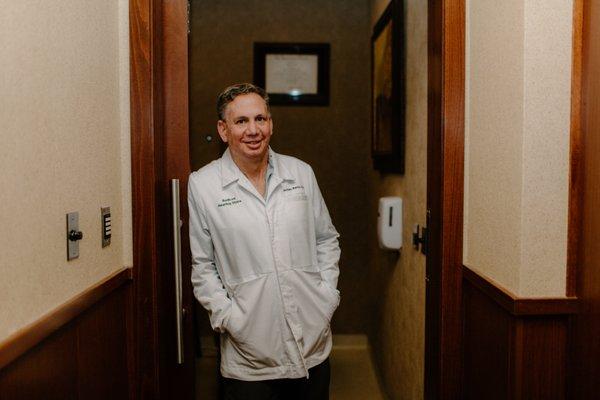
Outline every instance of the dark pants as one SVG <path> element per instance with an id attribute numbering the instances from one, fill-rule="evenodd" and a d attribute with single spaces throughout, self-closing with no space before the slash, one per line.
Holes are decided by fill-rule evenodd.
<path id="1" fill-rule="evenodd" d="M 329 358 L 322 363 L 314 367 L 309 369 L 309 378 L 289 379 L 282 379 L 258 381 L 245 381 L 227 378 L 223 378 L 224 400 L 329 400 L 329 394 L 330 370 Z"/>

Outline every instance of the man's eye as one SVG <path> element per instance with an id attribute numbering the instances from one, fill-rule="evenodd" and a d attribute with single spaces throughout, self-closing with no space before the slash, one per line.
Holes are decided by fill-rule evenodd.
<path id="1" fill-rule="evenodd" d="M 235 124 L 240 125 L 245 123 L 245 120 L 239 120 L 235 121 Z"/>

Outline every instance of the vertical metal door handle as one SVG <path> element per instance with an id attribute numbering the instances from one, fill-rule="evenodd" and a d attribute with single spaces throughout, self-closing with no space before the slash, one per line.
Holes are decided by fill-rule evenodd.
<path id="1" fill-rule="evenodd" d="M 173 234 L 175 281 L 176 328 L 177 350 L 177 364 L 183 364 L 184 360 L 183 342 L 182 321 L 183 316 L 182 307 L 182 269 L 181 246 L 181 229 L 182 222 L 180 219 L 180 203 L 179 199 L 180 195 L 179 184 L 179 179 L 171 179 L 172 199 L 172 220 Z"/>

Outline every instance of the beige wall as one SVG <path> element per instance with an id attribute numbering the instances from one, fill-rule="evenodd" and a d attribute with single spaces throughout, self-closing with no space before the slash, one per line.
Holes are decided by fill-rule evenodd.
<path id="1" fill-rule="evenodd" d="M 380 175 L 372 170 L 371 175 L 370 219 L 372 223 L 368 233 L 370 252 L 370 280 L 371 292 L 377 301 L 369 333 L 377 363 L 387 392 L 391 399 L 423 399 L 424 356 L 425 284 L 425 257 L 411 246 L 413 224 L 424 225 L 426 208 L 427 86 L 427 2 L 420 0 L 405 0 L 406 60 L 406 162 L 404 175 Z M 375 228 L 378 198 L 383 196 L 399 196 L 403 198 L 404 211 L 403 248 L 399 256 L 379 249 L 377 243 Z M 373 26 L 389 2 L 385 1 L 372 1 L 372 24 Z"/>
<path id="2" fill-rule="evenodd" d="M 565 296 L 567 222 L 572 14 L 572 1 L 556 0 L 542 2 L 534 0 L 510 0 L 499 2 L 492 0 L 471 0 L 467 2 L 465 188 L 464 263 L 521 296 Z"/>
<path id="3" fill-rule="evenodd" d="M 0 341 L 86 289 L 122 266 L 131 264 L 131 217 L 129 149 L 128 6 L 126 0 L 98 1 L 63 0 L 49 1 L 22 0 L 18 1 L 0 0 L 0 31 L 1 67 L 0 94 L 1 145 L 0 150 L 0 205 Z M 80 226 L 85 238 L 80 242 L 80 259 L 66 262 L 65 213 L 79 210 Z M 101 249 L 100 210 L 101 206 L 111 206 L 113 215 L 113 237 L 111 246 Z"/>

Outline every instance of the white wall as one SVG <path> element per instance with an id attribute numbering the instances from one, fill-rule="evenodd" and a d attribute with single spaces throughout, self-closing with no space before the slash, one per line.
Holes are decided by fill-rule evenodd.
<path id="1" fill-rule="evenodd" d="M 572 18 L 572 0 L 507 0 L 500 2 L 493 0 L 467 0 L 466 57 L 467 61 L 466 84 L 464 263 L 520 296 L 564 296 L 566 285 L 566 263 L 571 60 Z"/>
<path id="2" fill-rule="evenodd" d="M 129 134 L 129 89 L 128 0 L 83 1 L 79 0 L 0 0 L 0 55 L 1 59 L 0 92 L 0 170 L 0 205 L 0 341 L 91 286 L 125 265 L 131 265 L 131 204 Z M 80 258 L 67 263 L 65 213 L 78 210 L 84 238 L 80 243 Z M 100 209 L 110 205 L 113 215 L 113 243 L 108 248 L 101 248 Z"/>

